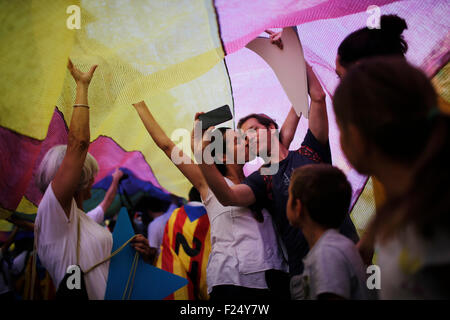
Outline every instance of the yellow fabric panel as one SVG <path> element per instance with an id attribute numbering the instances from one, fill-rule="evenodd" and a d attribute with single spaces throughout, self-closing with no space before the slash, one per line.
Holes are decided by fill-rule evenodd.
<path id="1" fill-rule="evenodd" d="M 5 209 L 1 207 L 0 208 L 0 221 L 1 223 L 1 219 L 6 219 L 10 217 L 12 213 L 12 211 Z M 2 229 L 0 228 L 0 230 L 4 230 Z M 9 228 L 8 229 L 9 231 Z"/>
<path id="2" fill-rule="evenodd" d="M 12 231 L 14 227 L 14 224 L 2 219 L 7 219 L 13 212 L 0 207 L 0 231 Z M 18 206 L 16 210 L 18 212 L 24 213 L 27 214 L 36 214 L 37 212 L 37 207 L 27 199 L 24 197 L 22 197 L 21 201 Z"/>
<path id="3" fill-rule="evenodd" d="M 450 115 L 450 81 L 449 77 L 450 71 L 450 63 L 448 63 L 433 77 L 432 82 L 438 94 L 438 106 L 441 111 L 445 113 Z"/>
<path id="4" fill-rule="evenodd" d="M 191 129 L 195 112 L 206 111 L 225 104 L 232 105 L 231 90 L 223 60 L 224 54 L 220 44 L 216 18 L 212 2 L 203 0 L 167 1 L 135 1 L 132 6 L 126 0 L 94 1 L 2 1 L 0 11 L 7 30 L 2 30 L 0 56 L 3 72 L 9 80 L 3 80 L 0 87 L 1 125 L 34 138 L 44 139 L 55 105 L 63 112 L 66 122 L 70 121 L 75 94 L 75 84 L 66 68 L 69 55 L 76 66 L 85 71 L 93 64 L 99 65 L 89 88 L 91 141 L 102 135 L 111 137 L 127 151 L 141 150 L 162 186 L 179 196 L 186 196 L 190 187 L 188 182 L 156 147 L 148 136 L 131 104 L 144 99 L 157 119 L 169 135 L 177 128 Z M 70 30 L 65 26 L 70 14 L 66 13 L 67 6 L 76 4 L 81 8 L 81 29 Z"/>
<path id="5" fill-rule="evenodd" d="M 432 78 L 432 82 L 436 90 L 439 95 L 440 102 L 439 104 L 441 108 L 444 112 L 450 113 L 450 76 L 449 78 L 450 70 L 450 63 L 448 63 Z"/>
<path id="6" fill-rule="evenodd" d="M 375 213 L 376 208 L 375 204 L 374 195 L 374 190 L 372 178 L 369 178 L 360 196 L 354 206 L 351 212 L 351 217 L 354 224 L 357 230 L 359 236 L 361 237 L 367 227 L 369 222 Z"/>
<path id="7" fill-rule="evenodd" d="M 55 102 L 60 94 L 65 74 L 67 59 L 71 50 L 75 32 L 66 28 L 66 8 L 70 5 L 79 3 L 75 0 L 41 1 L 23 1 L 0 1 L 0 20 L 2 24 L 0 31 L 0 62 L 1 70 L 0 99 L 0 125 L 29 136 L 39 139 L 45 138 L 50 121 L 53 114 Z"/>
<path id="8" fill-rule="evenodd" d="M 207 293 L 207 266 L 209 259 L 209 258 L 211 251 L 211 240 L 210 233 L 211 229 L 209 227 L 204 243 L 205 248 L 204 251 L 204 256 L 202 262 L 201 268 L 200 289 L 200 299 L 203 300 L 209 300 L 210 298 L 208 294 Z"/>
<path id="9" fill-rule="evenodd" d="M 100 2 L 82 1 L 83 27 L 76 34 L 75 43 L 71 56 L 75 64 L 81 65 L 86 71 L 91 63 L 99 63 L 89 91 L 89 102 L 91 106 L 91 139 L 104 135 L 111 137 L 126 150 L 141 150 L 161 185 L 170 191 L 181 196 L 186 196 L 191 186 L 153 142 L 146 132 L 131 104 L 145 99 L 155 117 L 169 136 L 175 129 L 182 128 L 191 130 L 195 111 L 208 110 L 226 103 L 231 104 L 231 93 L 223 61 L 223 50 L 217 46 L 218 32 L 211 29 L 212 23 L 208 20 L 213 18 L 213 7 L 206 2 L 198 0 L 184 2 L 138 2 L 136 6 L 122 5 L 113 6 L 109 0 L 107 8 Z M 67 71 L 63 93 L 57 103 L 67 119 L 70 119 L 74 90 L 74 83 Z"/>
<path id="10" fill-rule="evenodd" d="M 25 197 L 22 197 L 22 198 L 16 210 L 18 212 L 24 213 L 27 214 L 36 214 L 37 212 L 37 207 Z"/>

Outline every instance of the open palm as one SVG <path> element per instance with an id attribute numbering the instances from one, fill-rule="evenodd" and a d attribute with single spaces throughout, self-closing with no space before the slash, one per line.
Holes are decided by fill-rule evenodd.
<path id="1" fill-rule="evenodd" d="M 98 65 L 93 65 L 88 72 L 82 72 L 74 66 L 71 60 L 69 58 L 68 64 L 68 68 L 72 75 L 75 81 L 79 83 L 89 84 L 93 76 L 94 72 Z"/>

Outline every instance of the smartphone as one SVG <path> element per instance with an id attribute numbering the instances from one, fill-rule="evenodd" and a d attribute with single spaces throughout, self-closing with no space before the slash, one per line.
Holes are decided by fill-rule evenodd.
<path id="1" fill-rule="evenodd" d="M 202 122 L 202 130 L 205 130 L 212 126 L 214 126 L 222 123 L 232 119 L 233 117 L 229 106 L 228 105 L 224 105 L 224 106 L 217 108 L 206 113 L 200 115 L 198 119 Z"/>

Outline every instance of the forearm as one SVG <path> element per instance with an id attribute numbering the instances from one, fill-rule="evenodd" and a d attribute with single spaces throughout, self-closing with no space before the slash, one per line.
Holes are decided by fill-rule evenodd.
<path id="1" fill-rule="evenodd" d="M 33 231 L 34 229 L 34 223 L 29 221 L 18 219 L 11 217 L 10 218 L 6 220 L 21 228 L 29 231 Z"/>
<path id="2" fill-rule="evenodd" d="M 312 101 L 316 101 L 318 102 L 325 103 L 326 95 L 319 80 L 314 72 L 312 68 L 308 63 L 306 67 L 308 69 L 307 70 L 308 92 Z"/>
<path id="3" fill-rule="evenodd" d="M 166 153 L 170 159 L 172 150 L 175 145 L 169 138 L 162 129 L 149 110 L 144 101 L 139 102 L 133 105 L 138 113 L 140 118 L 151 137 L 160 149 Z"/>
<path id="4" fill-rule="evenodd" d="M 81 156 L 79 157 L 86 156 L 89 145 L 90 140 L 89 117 L 89 109 L 85 107 L 82 107 L 74 107 L 73 110 L 69 129 L 68 148 L 68 152 L 72 152 Z M 77 83 L 75 104 L 88 105 L 88 84 L 81 83 Z"/>
<path id="5" fill-rule="evenodd" d="M 200 193 L 202 197 L 206 195 L 206 183 L 197 165 L 193 162 L 191 158 L 175 145 L 175 144 L 166 134 L 156 121 L 143 100 L 142 101 L 133 105 L 147 130 L 153 140 L 157 145 L 176 166 L 181 172 L 192 184 Z"/>
<path id="6" fill-rule="evenodd" d="M 225 206 L 237 205 L 235 197 L 233 191 L 226 182 L 223 176 L 218 170 L 214 164 L 207 164 L 203 161 L 199 166 L 205 179 L 207 184 L 214 194 L 220 203 Z"/>
<path id="7" fill-rule="evenodd" d="M 291 107 L 287 117 L 284 122 L 281 128 L 280 133 L 281 139 L 281 143 L 288 149 L 295 135 L 295 134 L 300 118 L 293 107 Z"/>
<path id="8" fill-rule="evenodd" d="M 113 178 L 112 182 L 108 190 L 107 191 L 103 200 L 100 204 L 103 210 L 103 212 L 106 212 L 113 202 L 117 192 L 118 187 L 119 179 L 115 179 Z"/>
<path id="9" fill-rule="evenodd" d="M 326 102 L 326 96 L 324 91 L 318 79 L 312 69 L 308 64 L 307 67 L 308 89 L 311 101 L 310 103 L 309 128 L 319 142 L 326 144 L 328 140 L 328 122 Z"/>

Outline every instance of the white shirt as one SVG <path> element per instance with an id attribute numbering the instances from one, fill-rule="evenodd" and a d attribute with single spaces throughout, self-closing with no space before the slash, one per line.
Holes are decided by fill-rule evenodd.
<path id="1" fill-rule="evenodd" d="M 322 294 L 328 293 L 336 295 L 346 299 L 359 300 L 365 300 L 369 298 L 368 290 L 366 284 L 366 274 L 364 264 L 360 255 L 353 242 L 334 229 L 328 229 L 313 246 L 303 260 L 304 264 L 304 272 L 300 275 L 296 275 L 291 278 L 291 295 L 293 299 L 304 300 L 316 300 Z"/>
<path id="2" fill-rule="evenodd" d="M 86 213 L 86 215 L 90 217 L 92 219 L 99 224 L 102 224 L 104 220 L 104 213 L 103 209 L 101 205 L 98 205 L 98 206 Z"/>
<path id="3" fill-rule="evenodd" d="M 153 220 L 148 226 L 148 237 L 149 245 L 154 248 L 158 248 L 158 254 L 160 251 L 160 247 L 162 243 L 164 234 L 164 230 L 167 223 L 172 213 L 177 207 L 175 204 L 171 204 L 169 208 L 165 213 L 158 217 Z"/>
<path id="4" fill-rule="evenodd" d="M 79 264 L 82 270 L 86 270 L 98 262 L 110 255 L 112 247 L 112 236 L 110 232 L 98 224 L 78 208 L 73 198 L 70 211 L 69 219 L 55 196 L 50 183 L 39 205 L 35 225 L 35 238 L 37 241 L 37 250 L 40 260 L 51 276 L 56 287 L 58 287 L 66 272 L 68 266 Z M 100 300 L 104 298 L 106 288 L 109 266 L 109 261 L 104 263 L 85 275 L 86 288 L 90 299 Z M 80 261 L 76 262 L 77 230 L 77 224 L 79 219 L 80 221 Z"/>
<path id="5" fill-rule="evenodd" d="M 266 289 L 265 270 L 274 269 L 287 271 L 288 268 L 283 256 L 270 214 L 263 209 L 264 223 L 256 221 L 250 209 L 245 207 L 222 206 L 210 189 L 206 197 L 203 201 L 210 221 L 211 235 L 211 253 L 209 257 L 207 268 L 207 277 L 208 293 L 210 293 L 213 287 L 219 285 L 233 285 L 251 288 Z M 229 186 L 234 185 L 229 179 L 225 178 Z"/>
<path id="6" fill-rule="evenodd" d="M 383 242 L 377 241 L 375 246 L 377 257 L 376 263 L 380 267 L 381 277 L 381 282 L 380 299 L 449 299 L 450 295 L 450 290 L 439 274 L 434 274 L 433 269 L 426 269 L 426 267 L 445 267 L 450 265 L 450 235 L 444 230 L 436 231 L 432 238 L 424 238 L 414 230 L 412 226 L 408 226 L 403 230 L 398 231 L 395 235 Z"/>

